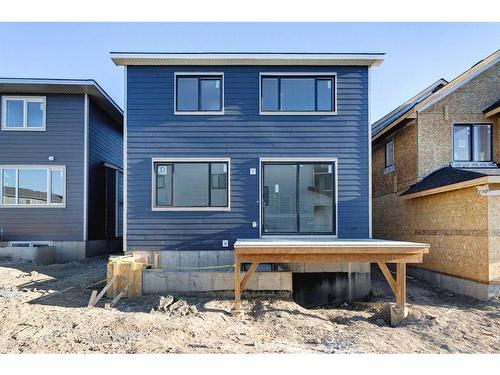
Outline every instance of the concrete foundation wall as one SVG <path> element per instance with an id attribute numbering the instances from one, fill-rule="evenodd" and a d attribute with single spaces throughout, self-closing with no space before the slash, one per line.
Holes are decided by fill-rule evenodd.
<path id="1" fill-rule="evenodd" d="M 8 242 L 0 242 L 0 256 L 4 256 L 16 259 L 21 259 L 31 261 L 37 264 L 68 263 L 74 261 L 81 261 L 87 257 L 107 254 L 119 251 L 122 249 L 121 241 L 96 240 L 98 241 L 52 241 L 51 246 L 35 247 L 10 247 Z"/>
<path id="2" fill-rule="evenodd" d="M 143 293 L 189 292 L 234 291 L 234 278 L 233 273 L 234 251 L 159 251 L 159 269 L 147 270 L 143 273 Z M 357 298 L 365 297 L 369 293 L 370 287 L 370 265 L 365 263 L 301 264 L 259 265 L 247 288 L 251 291 L 290 291 L 295 290 L 292 281 L 292 274 L 320 274 L 339 275 L 339 280 L 352 280 L 348 283 L 340 282 L 329 289 L 329 300 L 341 299 L 348 295 Z M 135 251 L 134 253 L 147 258 L 149 263 L 153 263 L 153 251 Z"/>
<path id="3" fill-rule="evenodd" d="M 485 284 L 469 280 L 459 278 L 420 268 L 412 267 L 407 267 L 407 274 L 426 281 L 435 286 L 440 288 L 449 290 L 455 293 L 471 297 L 485 301 L 492 298 L 500 297 L 500 284 Z"/>
<path id="4" fill-rule="evenodd" d="M 160 269 L 156 270 L 146 270 L 143 274 L 143 294 L 160 294 L 168 292 L 198 292 L 221 291 L 234 291 L 234 276 L 232 272 L 167 272 Z M 248 290 L 257 291 L 292 291 L 292 274 L 289 272 L 255 272 L 247 287 Z"/>

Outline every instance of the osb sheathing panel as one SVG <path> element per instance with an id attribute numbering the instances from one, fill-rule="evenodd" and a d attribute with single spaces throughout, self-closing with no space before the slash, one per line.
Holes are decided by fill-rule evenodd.
<path id="1" fill-rule="evenodd" d="M 385 144 L 387 140 L 379 143 L 373 151 L 372 160 L 372 174 L 373 196 L 376 197 L 395 192 L 395 185 L 398 193 L 407 189 L 408 187 L 416 182 L 417 174 L 417 134 L 416 127 L 414 124 L 406 127 L 394 135 L 394 152 L 395 170 L 384 175 L 385 163 Z"/>
<path id="2" fill-rule="evenodd" d="M 488 198 L 489 237 L 489 268 L 490 280 L 500 281 L 500 195 L 490 195 Z M 488 186 L 490 190 L 496 192 L 500 191 L 500 184 L 492 184 Z"/>
<path id="3" fill-rule="evenodd" d="M 374 198 L 373 209 L 374 237 L 381 238 L 422 242 L 431 244 L 430 253 L 424 256 L 424 262 L 421 266 L 431 270 L 463 278 L 484 282 L 488 282 L 490 278 L 490 262 L 489 245 L 491 241 L 489 234 L 488 205 L 489 197 L 479 195 L 475 187 L 431 195 L 410 200 L 403 200 L 395 194 Z"/>
<path id="4" fill-rule="evenodd" d="M 466 84 L 427 109 L 419 112 L 417 116 L 418 128 L 418 174 L 419 178 L 423 178 L 433 171 L 452 161 L 452 127 L 454 123 L 466 122 L 493 122 L 485 117 L 482 111 L 498 99 L 498 88 L 500 84 L 500 63 L 496 64 Z M 500 161 L 498 151 L 496 151 L 496 161 Z M 493 131 L 498 135 L 498 128 Z"/>

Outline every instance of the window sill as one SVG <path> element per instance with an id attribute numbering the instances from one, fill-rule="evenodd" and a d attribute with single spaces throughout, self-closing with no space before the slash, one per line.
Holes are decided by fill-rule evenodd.
<path id="1" fill-rule="evenodd" d="M 298 112 L 291 111 L 293 112 L 287 111 L 288 112 L 283 111 L 283 112 L 279 111 L 273 112 L 261 111 L 260 110 L 259 115 L 264 115 L 264 116 L 268 115 L 281 116 L 279 115 L 292 116 L 326 116 L 337 115 L 337 111 L 331 112 L 304 112 L 296 111 Z"/>
<path id="2" fill-rule="evenodd" d="M 219 115 L 223 115 L 225 114 L 224 111 L 179 111 L 174 111 L 174 115 L 188 115 L 193 116 L 191 115 L 200 116 L 208 116 Z"/>
<path id="3" fill-rule="evenodd" d="M 66 208 L 66 205 L 19 205 L 13 204 L 11 205 L 5 204 L 1 205 L 0 204 L 0 209 L 20 208 L 37 208 L 35 209 L 43 208 L 47 209 L 62 208 Z"/>
<path id="4" fill-rule="evenodd" d="M 388 166 L 384 168 L 384 174 L 389 174 L 395 171 L 395 164 Z"/>
<path id="5" fill-rule="evenodd" d="M 451 166 L 455 168 L 498 168 L 497 164 L 494 162 L 488 161 L 490 162 L 483 162 L 463 161 L 455 161 L 451 163 Z"/>
<path id="6" fill-rule="evenodd" d="M 230 207 L 152 207 L 152 211 L 158 211 L 191 212 L 205 212 L 203 211 L 210 212 L 228 212 L 230 211 Z"/>
<path id="7" fill-rule="evenodd" d="M 29 132 L 34 132 L 32 131 L 38 132 L 42 132 L 46 131 L 46 128 L 10 128 L 2 126 L 1 130 L 4 131 L 10 131 Z"/>

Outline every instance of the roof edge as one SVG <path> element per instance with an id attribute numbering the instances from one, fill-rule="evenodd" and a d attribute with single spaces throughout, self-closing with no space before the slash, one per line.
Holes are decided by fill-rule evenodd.
<path id="1" fill-rule="evenodd" d="M 180 53 L 133 52 L 109 52 L 112 60 L 117 66 L 136 65 L 295 65 L 355 65 L 378 66 L 383 62 L 385 53 L 234 53 L 212 52 Z"/>

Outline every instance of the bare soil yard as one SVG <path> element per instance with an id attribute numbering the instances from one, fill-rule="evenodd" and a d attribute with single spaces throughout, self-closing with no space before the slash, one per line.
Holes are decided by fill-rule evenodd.
<path id="1" fill-rule="evenodd" d="M 85 353 L 90 352 L 113 353 L 260 353 L 265 352 L 308 353 L 458 353 L 500 353 L 500 301 L 481 302 L 433 288 L 424 282 L 410 278 L 408 282 L 409 318 L 399 328 L 390 328 L 383 320 L 383 304 L 394 299 L 382 275 L 373 267 L 372 278 L 373 295 L 370 301 L 346 304 L 336 308 L 307 310 L 289 300 L 266 298 L 243 299 L 242 307 L 246 314 L 240 317 L 230 316 L 232 301 L 227 299 L 192 297 L 184 299 L 191 305 L 195 305 L 198 311 L 184 316 L 162 312 L 151 313 L 151 309 L 158 304 L 160 296 L 146 296 L 132 300 L 122 299 L 114 309 L 108 310 L 103 308 L 106 299 L 102 299 L 94 309 L 86 309 L 91 292 L 86 286 L 105 278 L 106 258 L 93 258 L 83 262 L 60 265 L 36 266 L 31 263 L 0 259 L 0 353 Z"/>

